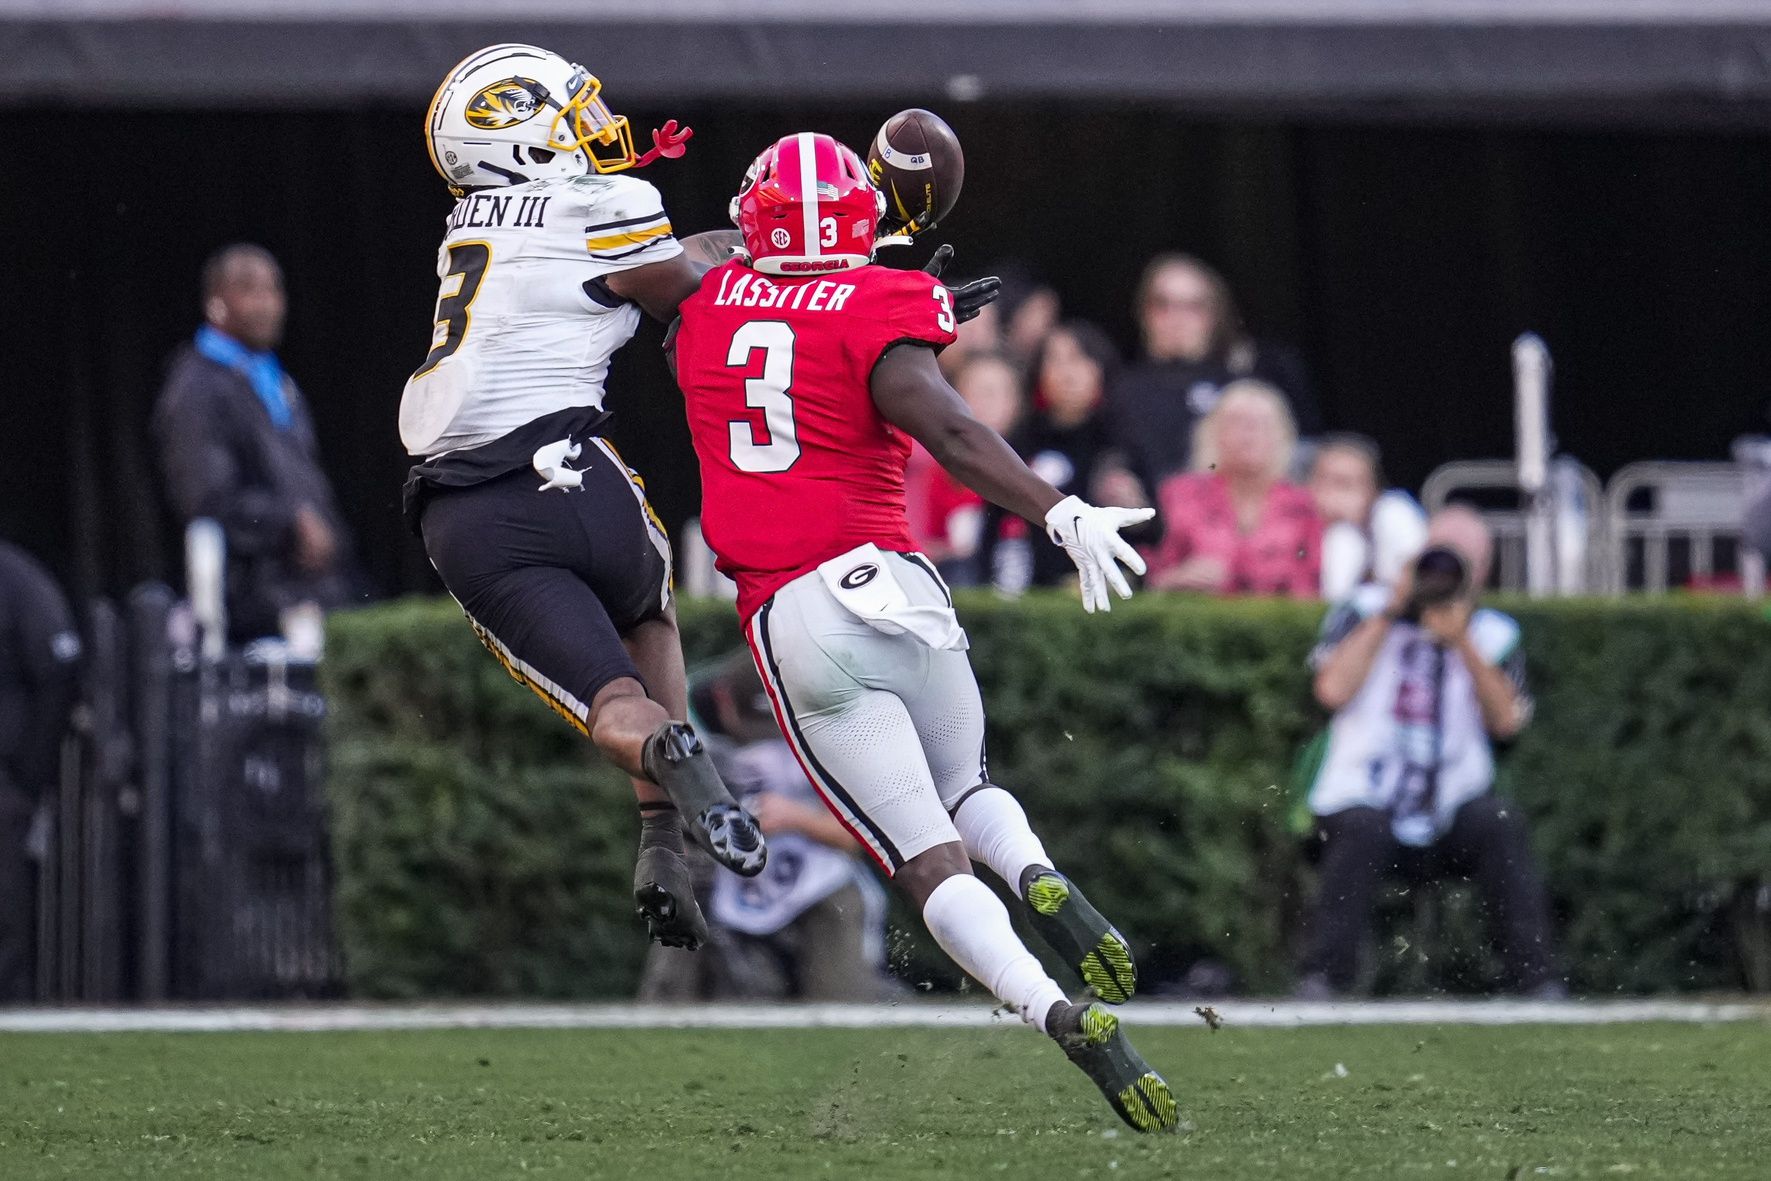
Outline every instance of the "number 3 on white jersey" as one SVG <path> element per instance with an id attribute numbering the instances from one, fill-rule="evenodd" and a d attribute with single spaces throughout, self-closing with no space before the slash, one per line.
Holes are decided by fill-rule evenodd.
<path id="1" fill-rule="evenodd" d="M 800 456 L 791 389 L 795 338 L 791 325 L 782 321 L 749 321 L 739 327 L 730 344 L 727 366 L 749 368 L 754 350 L 764 350 L 762 375 L 745 379 L 746 407 L 762 410 L 768 442 L 759 444 L 753 420 L 739 419 L 729 421 L 730 457 L 740 471 L 752 473 L 779 473 L 790 469 Z"/>

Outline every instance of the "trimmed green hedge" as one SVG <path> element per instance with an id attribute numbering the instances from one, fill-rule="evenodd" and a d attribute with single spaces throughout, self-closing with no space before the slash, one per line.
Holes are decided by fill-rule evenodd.
<path id="1" fill-rule="evenodd" d="M 1136 940 L 1150 979 L 1177 974 L 1201 956 L 1220 960 L 1251 990 L 1287 987 L 1299 900 L 1308 885 L 1287 788 L 1293 756 L 1322 724 L 1303 666 L 1321 608 L 1284 602 L 1219 602 L 1147 596 L 1092 618 L 1065 597 L 1033 596 L 1013 603 L 971 596 L 960 602 L 989 711 L 992 777 L 1018 791 L 1053 853 Z M 630 991 L 645 947 L 625 896 L 636 824 L 626 782 L 482 652 L 451 602 L 405 601 L 336 618 L 328 644 L 339 919 L 353 991 L 361 995 L 613 996 Z M 1524 626 L 1539 714 L 1504 762 L 1503 787 L 1531 814 L 1576 988 L 1600 992 L 1771 986 L 1761 895 L 1771 879 L 1771 623 L 1742 604 L 1662 600 L 1511 605 Z M 682 622 L 691 664 L 739 644 L 734 616 L 725 604 L 686 604 Z M 1467 952 L 1427 978 L 1437 984 L 1482 977 L 1493 966 Z M 953 977 L 915 938 L 905 958 L 939 980 Z M 1454 934 L 1470 934 L 1471 907 L 1455 900 L 1443 910 Z"/>

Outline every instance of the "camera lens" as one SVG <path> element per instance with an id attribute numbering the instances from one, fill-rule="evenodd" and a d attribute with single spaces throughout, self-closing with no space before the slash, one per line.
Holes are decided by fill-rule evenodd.
<path id="1" fill-rule="evenodd" d="M 1437 605 L 1456 599 L 1467 589 L 1469 570 L 1459 553 L 1444 546 L 1434 546 L 1424 550 L 1416 560 L 1414 571 L 1413 602 L 1417 607 Z"/>

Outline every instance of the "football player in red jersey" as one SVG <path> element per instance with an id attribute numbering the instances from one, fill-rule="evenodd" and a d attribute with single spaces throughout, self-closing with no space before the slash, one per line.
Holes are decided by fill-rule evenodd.
<path id="1" fill-rule="evenodd" d="M 1134 1052 L 1109 1009 L 1071 1002 L 1021 942 L 997 896 L 970 872 L 974 858 L 992 867 L 1028 906 L 1036 927 L 1106 1001 L 1124 1001 L 1136 986 L 1128 945 L 1052 864 L 1016 799 L 987 778 L 982 705 L 947 589 L 908 534 L 902 475 L 913 437 L 956 477 L 995 503 L 1043 525 L 1079 567 L 1085 609 L 1109 609 L 1108 588 L 1130 596 L 1120 563 L 1141 574 L 1143 563 L 1117 530 L 1150 517 L 1150 510 L 1099 508 L 1061 494 L 1032 473 L 999 436 L 973 418 L 940 374 L 935 353 L 956 338 L 953 294 L 927 273 L 871 265 L 883 201 L 854 153 L 826 135 L 800 133 L 782 139 L 756 159 L 733 206 L 745 253 L 710 271 L 681 307 L 673 354 L 703 478 L 703 530 L 721 569 L 739 582 L 739 613 L 784 734 L 828 805 L 914 902 L 943 950 L 1025 1020 L 1053 1036 L 1132 1128 L 1172 1130 L 1178 1119 L 1169 1086 Z"/>

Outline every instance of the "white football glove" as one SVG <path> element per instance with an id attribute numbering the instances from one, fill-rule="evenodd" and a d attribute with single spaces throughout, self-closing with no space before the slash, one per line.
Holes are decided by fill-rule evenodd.
<path id="1" fill-rule="evenodd" d="M 1122 598 L 1130 599 L 1133 590 L 1118 567 L 1121 563 L 1139 576 L 1146 572 L 1146 563 L 1133 547 L 1118 536 L 1120 529 L 1150 520 L 1156 512 L 1153 508 L 1134 509 L 1092 506 L 1073 494 L 1056 504 L 1046 515 L 1047 532 L 1053 541 L 1063 547 L 1079 571 L 1083 604 L 1086 612 L 1110 611 L 1109 585 Z"/>

